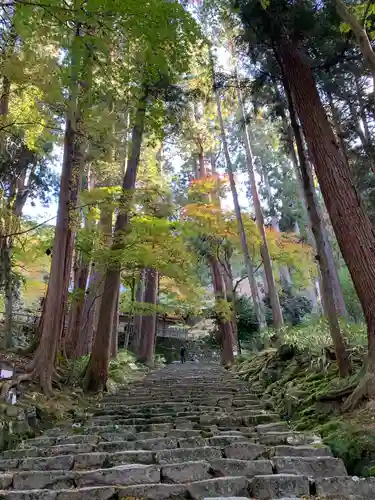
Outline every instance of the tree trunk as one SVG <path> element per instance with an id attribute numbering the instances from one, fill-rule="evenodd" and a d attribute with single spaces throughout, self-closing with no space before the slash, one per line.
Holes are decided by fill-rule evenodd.
<path id="1" fill-rule="evenodd" d="M 339 16 L 340 16 L 344 23 L 348 24 L 355 36 L 367 67 L 371 72 L 373 81 L 374 103 L 375 106 L 375 54 L 368 36 L 365 29 L 358 20 L 350 11 L 343 0 L 332 0 Z"/>
<path id="2" fill-rule="evenodd" d="M 94 341 L 98 326 L 101 304 L 103 296 L 106 292 L 105 283 L 105 269 L 103 264 L 101 264 L 98 270 L 99 272 L 98 287 L 96 292 L 94 312 L 92 316 L 92 320 L 89 325 L 92 330 L 89 334 Z M 99 226 L 102 233 L 102 243 L 103 248 L 108 248 L 112 242 L 112 232 L 113 226 L 112 222 L 113 216 L 113 210 L 107 206 L 103 206 L 100 215 Z"/>
<path id="3" fill-rule="evenodd" d="M 110 334 L 112 327 L 113 317 L 116 305 L 117 292 L 120 286 L 121 265 L 116 263 L 118 252 L 124 249 L 126 235 L 129 225 L 129 212 L 136 180 L 139 162 L 144 129 L 147 95 L 146 91 L 144 96 L 140 101 L 135 118 L 135 122 L 132 133 L 132 143 L 130 155 L 122 186 L 123 194 L 120 203 L 120 209 L 117 217 L 114 235 L 114 240 L 111 249 L 114 262 L 109 265 L 105 275 L 104 294 L 100 305 L 99 320 L 92 351 L 85 376 L 84 386 L 86 390 L 95 391 L 104 390 L 107 380 L 111 338 Z"/>
<path id="4" fill-rule="evenodd" d="M 40 343 L 30 368 L 34 369 L 39 378 L 43 391 L 47 394 L 52 394 L 52 378 L 54 371 L 54 365 L 57 347 L 64 324 L 64 314 L 69 283 L 69 275 L 66 268 L 71 261 L 71 252 L 72 248 L 71 241 L 71 214 L 76 205 L 78 192 L 78 181 L 80 174 L 80 169 L 74 158 L 74 145 L 76 137 L 75 126 L 69 118 L 66 125 L 64 155 L 60 187 L 60 192 L 54 243 L 51 262 L 51 271 L 46 300 Z"/>
<path id="5" fill-rule="evenodd" d="M 282 327 L 283 323 L 283 318 L 272 267 L 272 263 L 268 247 L 264 225 L 264 219 L 256 184 L 254 170 L 254 163 L 249 134 L 248 127 L 247 127 L 243 101 L 241 90 L 239 84 L 237 86 L 237 94 L 241 117 L 244 123 L 244 141 L 249 179 L 257 224 L 261 239 L 261 244 L 260 251 L 262 259 L 268 288 L 268 292 L 271 304 L 273 320 L 273 326 L 278 329 Z"/>
<path id="6" fill-rule="evenodd" d="M 336 133 L 337 139 L 340 146 L 343 154 L 347 162 L 348 162 L 347 148 L 344 139 L 344 133 L 341 125 L 341 121 L 340 116 L 333 99 L 332 93 L 326 90 L 326 94 L 328 99 L 330 109 L 332 117 L 332 121 L 333 127 Z"/>
<path id="7" fill-rule="evenodd" d="M 5 313 L 4 329 L 3 348 L 6 349 L 13 347 L 13 284 L 11 262 L 11 253 L 10 238 L 5 238 L 2 255 L 3 260 L 4 274 L 4 291 Z"/>
<path id="8" fill-rule="evenodd" d="M 78 69 L 86 66 L 87 60 L 82 60 L 82 55 L 77 53 L 74 42 L 72 43 L 72 53 L 70 97 L 66 122 L 64 142 L 64 153 L 60 185 L 60 190 L 56 226 L 52 256 L 50 277 L 46 299 L 45 312 L 39 346 L 29 367 L 34 377 L 39 378 L 42 389 L 47 395 L 52 395 L 52 381 L 57 348 L 64 328 L 65 316 L 74 239 L 74 212 L 76 208 L 83 163 L 82 145 L 84 140 L 84 136 L 81 130 L 82 124 L 82 112 L 86 103 L 90 88 L 89 82 L 81 82 L 82 90 L 80 87 Z M 81 38 L 80 23 L 76 23 L 75 40 Z"/>
<path id="9" fill-rule="evenodd" d="M 131 347 L 133 352 L 138 353 L 140 348 L 140 344 L 142 323 L 142 314 L 136 309 L 139 304 L 144 302 L 145 282 L 145 270 L 141 270 L 138 285 L 136 290 L 135 301 L 135 310 L 133 326 L 133 333 L 131 343 Z"/>
<path id="10" fill-rule="evenodd" d="M 319 288 L 325 314 L 328 317 L 328 313 L 324 299 L 327 293 L 323 284 L 321 264 L 321 251 L 325 253 L 328 264 L 329 272 L 335 305 L 337 313 L 340 317 L 347 318 L 348 314 L 337 269 L 332 249 L 326 229 L 323 223 L 323 217 L 317 196 L 316 196 L 311 166 L 307 158 L 300 127 L 298 123 L 289 85 L 283 76 L 284 89 L 286 96 L 291 124 L 290 128 L 286 122 L 289 131 L 292 135 L 289 135 L 290 149 L 295 172 L 306 212 L 309 225 L 308 236 L 309 242 L 318 256 L 317 262 L 320 273 Z M 302 169 L 306 170 L 312 186 L 314 196 L 308 201 L 306 195 L 304 183 L 302 176 Z M 325 245 L 318 247 L 315 236 L 316 231 L 320 234 L 320 240 L 323 239 Z M 293 135 L 296 143 L 298 156 L 298 161 L 295 153 L 293 139 Z M 317 219 L 313 219 L 311 214 L 317 212 Z M 315 227 L 315 223 L 318 218 L 320 224 Z M 309 203 L 314 204 L 309 209 Z M 285 113 L 282 118 L 286 120 Z"/>
<path id="11" fill-rule="evenodd" d="M 96 313 L 100 284 L 103 279 L 102 273 L 100 273 L 92 263 L 90 273 L 85 299 L 84 308 L 82 315 L 82 328 L 79 337 L 77 347 L 77 356 L 83 356 L 88 354 L 91 350 L 92 342 L 95 329 L 95 323 Z"/>
<path id="12" fill-rule="evenodd" d="M 144 302 L 150 309 L 142 316 L 140 342 L 140 350 L 138 360 L 149 365 L 153 364 L 154 353 L 156 333 L 156 322 L 157 318 L 156 311 L 156 307 L 158 291 L 158 272 L 153 269 L 145 269 L 145 285 Z"/>
<path id="13" fill-rule="evenodd" d="M 111 359 L 116 359 L 118 352 L 118 341 L 119 319 L 119 308 L 120 290 L 118 290 L 114 314 L 113 317 L 113 323 L 111 335 L 111 353 L 110 355 Z"/>
<path id="14" fill-rule="evenodd" d="M 226 301 L 225 289 L 220 268 L 220 264 L 216 254 L 207 256 L 207 261 L 211 270 L 213 289 L 214 287 L 215 299 L 217 308 L 221 346 L 221 358 L 222 364 L 230 366 L 233 362 L 233 348 L 234 336 L 232 326 L 232 320 L 224 315 L 220 313 L 222 301 Z M 207 177 L 207 174 L 205 166 L 203 151 L 198 152 L 199 178 L 203 179 Z"/>
<path id="15" fill-rule="evenodd" d="M 375 357 L 375 257 L 373 250 L 375 243 L 375 232 L 370 220 L 364 212 L 360 204 L 359 198 L 351 178 L 347 163 L 337 144 L 318 94 L 311 70 L 301 52 L 286 41 L 278 47 L 285 79 L 285 83 L 289 85 L 291 99 L 301 121 L 310 154 L 315 166 L 320 186 L 333 226 L 339 245 L 352 277 L 367 320 L 369 331 L 369 352 Z M 333 292 L 329 266 L 325 248 L 325 241 L 321 234 L 319 213 L 315 210 L 316 204 L 312 201 L 308 204 L 314 224 L 313 230 L 317 245 L 321 252 L 319 256 L 324 284 L 325 298 L 329 303 L 329 321 L 341 375 L 349 374 L 350 369 L 349 362 L 344 341 L 339 328 L 333 296 Z M 306 194 L 313 200 L 314 193 L 312 189 L 311 176 L 303 165 L 300 165 Z"/>
<path id="16" fill-rule="evenodd" d="M 258 289 L 254 274 L 254 267 L 251 259 L 241 212 L 236 185 L 234 177 L 233 168 L 229 153 L 224 124 L 222 116 L 220 97 L 216 88 L 215 93 L 217 109 L 221 132 L 221 136 L 231 190 L 237 223 L 240 236 L 242 251 L 244 256 L 245 264 L 252 296 L 253 303 L 257 318 L 260 331 L 266 327 L 266 322 L 264 312 L 259 298 Z M 283 325 L 283 320 L 278 297 L 276 292 L 277 299 L 272 302 L 272 308 L 274 324 L 275 328 L 279 328 Z M 279 312 L 273 308 L 279 306 Z M 271 270 L 271 277 L 273 278 L 272 269 Z M 265 246 L 268 252 L 266 241 Z"/>
<path id="17" fill-rule="evenodd" d="M 83 333 L 83 312 L 85 301 L 85 294 L 89 270 L 89 266 L 88 262 L 83 262 L 79 262 L 77 286 L 76 290 L 77 295 L 72 304 L 71 318 L 68 332 L 64 340 L 65 344 L 65 350 L 68 357 L 79 357 L 80 355 L 79 350 L 81 349 L 82 341 L 80 341 L 80 337 Z"/>
<path id="18" fill-rule="evenodd" d="M 230 303 L 232 311 L 232 320 L 233 340 L 234 346 L 237 346 L 237 353 L 240 354 L 241 353 L 241 349 L 238 337 L 237 320 L 236 301 L 236 297 L 233 282 L 233 276 L 231 262 L 232 250 L 228 251 L 227 252 L 227 248 L 225 253 L 224 270 L 224 281 L 226 296 L 228 303 Z"/>
<path id="19" fill-rule="evenodd" d="M 233 350 L 234 338 L 232 327 L 232 320 L 221 312 L 221 303 L 226 300 L 225 290 L 218 259 L 210 254 L 208 260 L 211 269 L 213 286 L 217 305 L 218 307 L 217 313 L 219 322 L 219 329 L 221 349 L 221 361 L 224 366 L 229 366 L 233 364 L 234 360 Z"/>
<path id="20" fill-rule="evenodd" d="M 294 140 L 295 136 L 292 129 L 291 125 L 288 124 L 286 116 L 283 111 L 284 125 L 287 131 L 288 148 L 290 155 L 299 190 L 299 196 L 303 203 L 306 219 L 308 223 L 307 232 L 307 240 L 313 250 L 315 255 L 317 255 L 317 251 L 315 239 L 312 230 L 312 225 L 311 216 L 307 206 L 307 200 L 304 191 L 302 176 L 294 147 Z M 323 288 L 320 267 L 318 262 L 316 262 L 318 275 L 318 280 L 313 277 L 311 285 L 307 288 L 307 292 L 310 298 L 312 305 L 312 312 L 321 316 L 324 311 L 324 307 L 321 301 L 322 294 L 321 292 Z M 294 122 L 297 127 L 296 131 L 298 134 L 302 147 L 301 151 L 303 155 L 301 159 L 303 164 L 307 161 L 302 143 L 302 139 L 300 136 L 300 130 L 297 121 Z M 317 205 L 316 210 L 320 209 Z M 324 231 L 323 225 L 321 228 Z M 325 247 L 328 251 L 328 246 Z M 294 114 L 294 107 L 292 110 Z M 315 200 L 317 202 L 316 197 Z"/>
<path id="21" fill-rule="evenodd" d="M 16 43 L 17 39 L 17 35 L 13 21 L 12 21 L 8 32 L 3 32 L 2 34 L 4 46 L 2 57 L 3 61 L 11 57 L 14 53 Z M 0 116 L 4 117 L 8 116 L 9 110 L 10 95 L 11 85 L 11 80 L 5 73 L 2 77 L 2 85 L 0 97 Z M 15 13 L 16 6 L 12 7 L 13 12 L 6 13 L 8 17 L 13 17 Z"/>

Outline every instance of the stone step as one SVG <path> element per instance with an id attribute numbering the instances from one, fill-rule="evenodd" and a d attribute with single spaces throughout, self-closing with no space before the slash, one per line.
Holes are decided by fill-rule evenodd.
<path id="1" fill-rule="evenodd" d="M 341 459 L 329 457 L 302 457 L 279 457 L 272 460 L 275 471 L 279 474 L 291 474 L 302 475 L 315 478 L 320 477 L 346 476 L 347 472 L 344 464 Z"/>
<path id="2" fill-rule="evenodd" d="M 80 434 L 75 435 L 66 436 L 58 437 L 39 437 L 27 440 L 23 442 L 21 447 L 24 448 L 36 447 L 41 448 L 48 447 L 56 445 L 75 444 L 86 443 L 95 445 L 99 443 L 100 439 L 100 435 Z"/>
<path id="3" fill-rule="evenodd" d="M 298 446 L 299 445 L 322 444 L 321 438 L 315 434 L 291 431 L 287 431 L 283 432 L 266 432 L 259 435 L 259 443 L 270 446 L 283 445 L 285 444 Z"/>
<path id="4" fill-rule="evenodd" d="M 270 448 L 270 456 L 281 457 L 289 456 L 292 457 L 332 457 L 332 453 L 329 448 L 322 445 L 320 446 L 275 446 L 274 448 Z"/>
<path id="5" fill-rule="evenodd" d="M 335 499 L 351 499 L 360 500 L 358 499 L 369 500 L 375 498 L 375 478 L 373 477 L 366 478 L 350 477 L 329 477 L 316 479 L 315 483 L 316 495 L 324 498 Z"/>
<path id="6" fill-rule="evenodd" d="M 283 432 L 288 431 L 290 430 L 288 425 L 287 422 L 273 422 L 271 423 L 265 424 L 261 424 L 256 426 L 255 429 L 257 433 L 262 434 L 270 432 Z"/>
<path id="7" fill-rule="evenodd" d="M 256 498 L 257 500 L 282 499 L 310 496 L 310 487 L 309 480 L 306 476 L 279 474 L 273 474 L 271 475 L 259 475 L 254 477 L 251 481 L 249 486 L 250 496 Z"/>
<path id="8" fill-rule="evenodd" d="M 246 383 L 235 379 L 232 374 L 215 365 L 195 365 L 172 365 L 147 375 L 145 379 L 125 388 L 115 395 L 106 395 L 97 407 L 88 409 L 86 420 L 71 421 L 62 427 L 49 430 L 44 435 L 25 441 L 16 449 L 2 453 L 0 461 L 0 500 L 121 500 L 129 498 L 147 500 L 217 499 L 300 500 L 320 498 L 358 500 L 375 498 L 375 480 L 365 480 L 348 477 L 343 461 L 333 458 L 329 449 L 323 445 L 318 435 L 293 431 L 272 410 L 272 403 L 249 391 Z"/>
<path id="9" fill-rule="evenodd" d="M 228 459 L 219 459 L 211 462 L 211 470 L 215 476 L 244 476 L 248 478 L 251 478 L 257 475 L 265 475 L 273 473 L 273 463 L 269 460 L 250 460 Z"/>
<path id="10" fill-rule="evenodd" d="M 115 467 L 102 469 L 97 469 L 90 471 L 66 471 L 62 470 L 50 471 L 23 471 L 5 474 L 0 475 L 0 485 L 1 489 L 29 490 L 42 489 L 66 489 L 93 486 L 124 485 L 155 483 L 160 482 L 161 478 L 161 467 L 154 465 L 128 464 Z"/>
<path id="11" fill-rule="evenodd" d="M 0 491 L 0 498 L 3 500 L 107 500 L 130 499 L 162 500 L 182 498 L 186 498 L 187 494 L 187 489 L 185 485 L 155 483 L 157 484 L 143 484 L 127 486 L 93 487 L 78 488 L 74 490 L 70 489 L 66 490 L 30 490 L 18 491 L 12 490 L 4 491 Z"/>
<path id="12" fill-rule="evenodd" d="M 229 445 L 224 448 L 224 457 L 227 458 L 243 460 L 255 460 L 259 458 L 263 458 L 267 457 L 268 453 L 267 448 L 261 444 L 248 442 L 249 441 L 239 441 L 241 442 L 236 442 Z"/>
<path id="13" fill-rule="evenodd" d="M 198 447 L 196 448 L 187 448 L 164 450 L 157 451 L 154 456 L 156 463 L 161 464 L 166 464 L 177 463 L 187 461 L 200 461 L 202 460 L 210 462 L 215 459 L 222 458 L 222 450 L 217 447 Z"/>
<path id="14" fill-rule="evenodd" d="M 194 482 L 188 485 L 188 490 L 190 497 L 194 500 L 202 500 L 207 497 L 218 497 L 216 496 L 229 497 L 248 496 L 249 482 L 245 476 L 233 476 L 231 477 L 223 477 Z"/>

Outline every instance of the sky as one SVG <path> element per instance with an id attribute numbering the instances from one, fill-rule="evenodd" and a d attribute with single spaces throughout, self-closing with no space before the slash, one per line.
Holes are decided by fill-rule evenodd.
<path id="1" fill-rule="evenodd" d="M 24 209 L 24 215 L 38 222 L 46 221 L 56 216 L 57 212 L 58 202 L 57 198 L 53 198 L 50 203 L 48 207 L 44 207 L 42 203 L 38 200 L 33 201 L 27 200 Z M 61 172 L 62 158 L 61 149 L 56 149 L 56 163 L 51 164 L 51 168 L 60 176 Z M 53 219 L 47 223 L 51 225 L 55 225 L 55 220 Z"/>

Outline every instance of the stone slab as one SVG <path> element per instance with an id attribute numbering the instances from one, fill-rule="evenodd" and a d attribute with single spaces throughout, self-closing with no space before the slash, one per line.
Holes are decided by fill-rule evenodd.
<path id="1" fill-rule="evenodd" d="M 249 478 L 253 477 L 256 475 L 265 475 L 273 473 L 272 462 L 269 460 L 253 460 L 223 459 L 211 461 L 211 467 L 215 476 L 245 476 Z"/>
<path id="2" fill-rule="evenodd" d="M 75 473 L 69 471 L 65 471 L 29 471 L 15 472 L 13 476 L 13 488 L 17 490 L 51 489 L 67 489 L 74 486 Z"/>
<path id="3" fill-rule="evenodd" d="M 278 499 L 292 497 L 296 498 L 310 495 L 310 491 L 308 478 L 304 476 L 292 475 L 286 475 L 275 474 L 271 475 L 260 475 L 253 478 L 250 484 L 250 492 L 252 496 L 258 500 Z"/>
<path id="4" fill-rule="evenodd" d="M 76 479 L 76 484 L 78 487 L 110 485 L 129 485 L 155 483 L 160 482 L 160 467 L 153 465 L 130 464 L 110 468 L 78 473 Z"/>
<path id="5" fill-rule="evenodd" d="M 278 474 L 291 474 L 302 475 L 314 478 L 321 477 L 346 476 L 347 472 L 344 464 L 341 459 L 328 457 L 281 457 L 273 459 L 273 463 Z"/>
<path id="6" fill-rule="evenodd" d="M 224 456 L 227 458 L 239 459 L 244 460 L 254 460 L 264 455 L 267 451 L 266 447 L 256 443 L 252 443 L 248 441 L 243 441 L 241 442 L 237 442 L 225 447 L 224 450 Z"/>
<path id="7" fill-rule="evenodd" d="M 129 499 L 156 500 L 179 499 L 186 498 L 187 494 L 187 489 L 185 485 L 181 484 L 157 484 L 139 485 L 117 488 L 117 492 L 120 499 Z"/>
<path id="8" fill-rule="evenodd" d="M 293 446 L 281 445 L 273 447 L 270 451 L 270 455 L 278 457 L 287 456 L 313 457 L 332 457 L 332 453 L 328 447 L 322 446 Z"/>
<path id="9" fill-rule="evenodd" d="M 340 477 L 320 478 L 315 480 L 316 495 L 331 498 L 340 498 L 344 499 L 352 497 L 356 498 L 369 500 L 375 498 L 375 477 L 367 478 L 350 477 Z"/>
<path id="10" fill-rule="evenodd" d="M 156 463 L 163 464 L 173 463 L 187 461 L 195 461 L 206 460 L 210 462 L 211 460 L 221 458 L 222 456 L 221 449 L 212 447 L 201 447 L 197 448 L 185 448 L 169 450 L 164 450 L 156 452 L 154 456 Z"/>
<path id="11" fill-rule="evenodd" d="M 247 495 L 248 491 L 249 483 L 247 478 L 243 476 L 238 477 L 227 477 L 217 478 L 191 483 L 188 487 L 189 494 L 193 500 L 202 500 L 208 497 L 235 497 Z"/>
<path id="12" fill-rule="evenodd" d="M 199 481 L 210 478 L 210 463 L 206 461 L 191 461 L 189 462 L 184 462 L 176 464 L 166 465 L 162 467 L 161 472 L 161 478 L 162 482 L 171 483 L 186 483 L 190 482 Z"/>

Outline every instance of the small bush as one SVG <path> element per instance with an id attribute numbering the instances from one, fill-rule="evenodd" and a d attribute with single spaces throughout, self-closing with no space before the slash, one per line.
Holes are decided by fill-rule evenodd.
<path id="1" fill-rule="evenodd" d="M 136 360 L 134 355 L 128 351 L 124 350 L 120 350 L 117 355 L 116 359 L 110 361 L 109 368 L 109 379 L 117 384 L 123 384 L 127 382 L 131 379 L 136 377 L 137 373 L 139 374 L 144 373 L 145 368 L 136 363 Z"/>
<path id="2" fill-rule="evenodd" d="M 375 476 L 375 434 L 368 428 L 365 430 L 362 425 L 359 425 L 359 421 L 346 422 L 342 420 L 333 419 L 319 428 L 325 444 L 330 447 L 335 457 L 341 458 L 344 462 L 350 475 Z"/>

